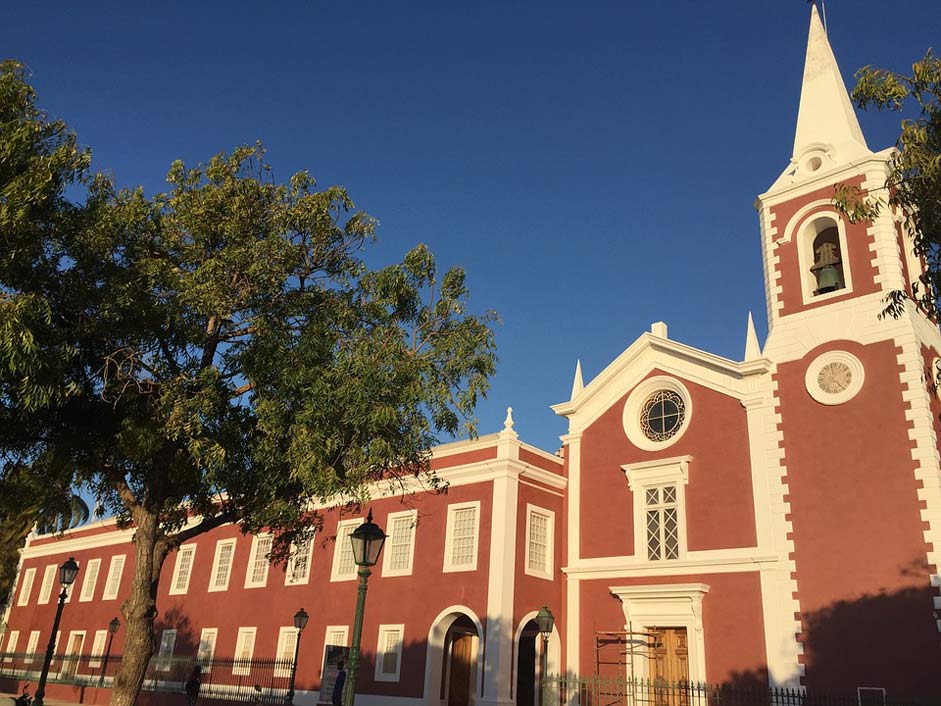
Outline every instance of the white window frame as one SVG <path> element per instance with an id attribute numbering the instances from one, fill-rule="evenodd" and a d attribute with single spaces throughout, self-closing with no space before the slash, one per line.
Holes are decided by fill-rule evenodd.
<path id="1" fill-rule="evenodd" d="M 269 547 L 265 554 L 270 553 L 272 537 L 271 533 L 265 533 L 253 536 L 251 550 L 246 571 L 244 587 L 247 589 L 265 587 L 267 583 L 268 575 L 270 567 L 270 561 L 265 557 L 264 570 L 264 575 L 262 579 L 258 581 L 252 581 L 255 565 L 258 555 L 260 542 L 265 539 L 269 540 Z"/>
<path id="2" fill-rule="evenodd" d="M 235 562 L 235 552 L 236 538 L 230 539 L 221 539 L 216 542 L 214 557 L 209 580 L 208 592 L 216 592 L 227 591 L 228 589 Z M 223 548 L 226 546 L 232 546 L 231 559 L 226 576 L 224 585 L 216 585 L 216 579 Z"/>
<path id="3" fill-rule="evenodd" d="M 31 664 L 33 661 L 33 655 L 36 655 L 40 638 L 40 631 L 35 630 L 30 632 L 26 647 L 25 655 L 23 661 L 24 664 Z"/>
<path id="4" fill-rule="evenodd" d="M 85 568 L 81 592 L 80 591 L 79 602 L 88 602 L 93 600 L 95 591 L 100 573 L 101 563 L 101 559 L 97 558 L 88 561 Z M 91 570 L 94 566 L 94 571 Z"/>
<path id="5" fill-rule="evenodd" d="M 218 628 L 202 628 L 200 635 L 199 642 L 197 646 L 196 661 L 202 668 L 202 673 L 205 674 L 209 673 L 214 656 L 215 651 L 218 638 Z"/>
<path id="6" fill-rule="evenodd" d="M 400 678 L 402 663 L 404 640 L 404 624 L 380 624 L 378 632 L 375 664 L 375 681 L 380 682 L 398 682 Z M 394 673 L 389 673 L 382 671 L 384 658 L 386 653 L 384 649 L 386 634 L 393 631 L 398 632 L 400 636 L 398 644 L 396 663 L 396 669 Z"/>
<path id="7" fill-rule="evenodd" d="M 549 580 L 553 580 L 554 562 L 554 540 L 555 512 L 545 508 L 528 503 L 526 507 L 526 528 L 524 558 L 524 574 L 531 576 Z M 530 545 L 533 515 L 537 515 L 546 519 L 546 561 L 544 570 L 530 568 Z"/>
<path id="8" fill-rule="evenodd" d="M 667 565 L 671 562 L 686 560 L 687 555 L 687 535 L 685 487 L 688 483 L 689 464 L 693 456 L 682 456 L 621 466 L 626 476 L 633 498 L 634 560 L 645 563 Z M 675 559 L 649 559 L 647 551 L 646 516 L 646 489 L 670 484 L 675 485 L 676 491 L 678 551 L 679 556 Z"/>
<path id="9" fill-rule="evenodd" d="M 387 517 L 386 526 L 390 533 L 385 545 L 382 571 L 381 576 L 386 577 L 405 576 L 412 575 L 413 572 L 418 511 L 414 509 L 399 512 L 389 513 Z M 406 567 L 397 569 L 392 568 L 391 564 L 392 560 L 391 543 L 395 536 L 394 531 L 394 523 L 401 519 L 406 519 L 410 522 L 411 532 L 408 553 L 408 562 Z"/>
<path id="10" fill-rule="evenodd" d="M 32 567 L 27 569 L 23 572 L 23 579 L 20 585 L 17 600 L 17 606 L 24 606 L 28 605 L 30 596 L 35 579 L 36 572 L 36 568 Z"/>
<path id="11" fill-rule="evenodd" d="M 278 677 L 289 677 L 292 671 L 290 664 L 293 661 L 297 643 L 296 641 L 299 637 L 297 628 L 293 626 L 282 626 L 279 630 L 277 646 L 275 657 L 275 664 L 273 672 L 273 676 Z M 295 642 L 286 658 L 281 657 L 286 650 L 288 638 L 293 636 Z"/>
<path id="12" fill-rule="evenodd" d="M 2 661 L 9 662 L 13 661 L 13 656 L 15 652 L 19 636 L 19 630 L 10 630 L 7 636 L 6 643 L 3 652 L 4 656 Z"/>
<path id="13" fill-rule="evenodd" d="M 90 652 L 88 666 L 93 669 L 101 667 L 102 661 L 101 659 L 104 653 L 108 632 L 107 630 L 96 630 L 94 636 Z"/>
<path id="14" fill-rule="evenodd" d="M 162 630 L 160 641 L 155 659 L 154 672 L 169 672 L 171 669 L 177 635 L 177 630 L 170 628 Z"/>
<path id="15" fill-rule="evenodd" d="M 257 627 L 240 627 L 238 630 L 235 651 L 233 661 L 232 674 L 236 676 L 246 676 L 250 674 L 252 664 L 257 633 Z M 243 658 L 241 655 L 244 637 L 251 634 L 251 648 L 248 652 L 248 656 Z M 240 663 L 247 660 L 248 664 L 247 666 Z"/>
<path id="16" fill-rule="evenodd" d="M 59 566 L 55 564 L 50 564 L 45 567 L 43 577 L 37 602 L 38 605 L 48 604 L 52 596 L 55 585 Z"/>
<path id="17" fill-rule="evenodd" d="M 82 652 L 83 652 L 87 635 L 85 630 L 75 630 L 69 632 L 66 647 L 66 651 L 63 656 L 62 663 L 60 670 L 60 677 L 68 664 L 74 664 L 74 668 L 70 675 L 77 676 L 81 665 Z M 81 642 L 77 654 L 72 654 L 73 637 L 81 636 Z M 58 639 L 61 632 L 57 632 L 57 638 L 56 643 L 58 646 Z"/>
<path id="18" fill-rule="evenodd" d="M 285 578 L 285 586 L 306 585 L 309 581 L 313 556 L 313 544 L 314 538 L 310 537 L 299 544 L 292 544 L 291 549 L 291 555 L 286 565 Z M 307 548 L 307 559 L 305 572 L 298 577 L 295 573 L 295 559 L 298 548 L 304 546 L 305 544 Z"/>
<path id="19" fill-rule="evenodd" d="M 833 209 L 831 201 L 817 201 L 803 207 L 790 221 L 785 232 L 787 233 L 795 226 L 791 225 L 798 219 L 803 220 L 795 237 L 798 252 L 799 274 L 801 284 L 802 304 L 807 305 L 847 295 L 853 292 L 853 285 L 850 261 L 850 254 L 844 219 Z M 841 252 L 841 262 L 843 271 L 844 287 L 827 293 L 817 295 L 813 293 L 817 286 L 816 279 L 810 269 L 814 263 L 813 242 L 820 233 L 831 227 L 837 227 Z M 814 210 L 819 204 L 830 206 L 829 210 Z M 810 216 L 805 215 L 813 210 Z"/>
<path id="20" fill-rule="evenodd" d="M 349 638 L 349 625 L 329 625 L 325 627 L 323 647 L 323 655 L 320 663 L 322 669 L 322 665 L 326 662 L 327 652 L 327 646 L 331 644 L 336 644 L 330 642 L 330 637 L 331 633 L 342 633 L 343 637 L 342 646 L 348 646 Z"/>
<path id="21" fill-rule="evenodd" d="M 354 560 L 352 571 L 349 573 L 340 573 L 339 568 L 341 554 L 340 549 L 344 543 L 350 544 L 350 551 L 352 551 L 349 537 L 350 533 L 363 523 L 363 517 L 338 521 L 333 561 L 331 571 L 330 582 L 349 581 L 356 579 L 357 567 Z"/>
<path id="22" fill-rule="evenodd" d="M 480 500 L 448 505 L 446 537 L 444 548 L 444 558 L 443 573 L 455 572 L 475 571 L 477 567 L 479 550 L 481 505 Z M 469 508 L 475 508 L 474 548 L 472 564 L 456 565 L 452 563 L 454 532 L 454 525 L 457 511 Z"/>
<path id="23" fill-rule="evenodd" d="M 111 557 L 108 574 L 103 595 L 101 600 L 116 600 L 119 594 L 124 571 L 126 564 L 126 554 L 120 554 Z"/>
<path id="24" fill-rule="evenodd" d="M 192 577 L 195 561 L 195 556 L 197 548 L 197 544 L 186 544 L 179 547 L 176 558 L 169 588 L 168 595 L 185 595 L 188 591 L 189 584 Z M 177 587 L 182 569 L 184 555 L 189 555 L 189 564 L 185 578 L 185 582 L 182 588 Z"/>

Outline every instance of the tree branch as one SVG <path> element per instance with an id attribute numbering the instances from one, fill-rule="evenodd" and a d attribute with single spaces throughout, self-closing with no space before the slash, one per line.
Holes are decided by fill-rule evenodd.
<path id="1" fill-rule="evenodd" d="M 203 533 L 211 530 L 236 519 L 236 512 L 230 509 L 208 518 L 203 517 L 199 524 L 171 535 L 167 535 L 168 542 L 174 546 L 178 546 L 188 540 Z"/>

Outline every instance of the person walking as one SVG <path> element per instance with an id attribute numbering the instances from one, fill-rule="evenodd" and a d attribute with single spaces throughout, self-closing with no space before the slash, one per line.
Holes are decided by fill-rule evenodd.
<path id="1" fill-rule="evenodd" d="M 343 706 L 343 697 L 345 684 L 347 675 L 344 667 L 344 663 L 341 659 L 337 664 L 337 672 L 333 688 L 332 697 L 332 706 Z"/>
<path id="2" fill-rule="evenodd" d="M 201 686 L 201 666 L 195 664 L 192 671 L 183 688 L 187 697 L 188 706 L 195 706 L 198 699 Z"/>

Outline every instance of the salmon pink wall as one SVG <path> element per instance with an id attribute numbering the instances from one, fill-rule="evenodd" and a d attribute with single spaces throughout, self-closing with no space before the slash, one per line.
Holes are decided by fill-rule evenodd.
<path id="1" fill-rule="evenodd" d="M 595 674 L 595 631 L 616 631 L 626 629 L 622 602 L 609 591 L 611 585 L 628 586 L 685 583 L 703 583 L 710 587 L 703 600 L 703 633 L 705 642 L 706 680 L 710 683 L 729 683 L 746 686 L 767 683 L 767 661 L 765 648 L 760 580 L 758 572 L 745 572 L 649 578 L 615 578 L 581 582 L 580 607 L 580 646 L 581 674 Z M 617 669 L 613 645 L 602 650 L 602 659 L 609 663 L 601 666 L 600 674 L 615 677 Z"/>
<path id="2" fill-rule="evenodd" d="M 779 365 L 777 373 L 796 564 L 796 576 L 802 616 L 807 685 L 827 690 L 853 691 L 857 685 L 869 685 L 874 674 L 897 695 L 907 694 L 919 676 L 930 673 L 924 662 L 941 660 L 925 561 L 926 551 L 911 450 L 896 354 L 900 351 L 889 341 L 865 346 L 838 340 L 810 351 L 802 360 Z M 823 351 L 843 349 L 858 357 L 865 367 L 865 383 L 854 399 L 837 406 L 822 405 L 810 397 L 803 382 L 807 365 Z M 845 645 L 867 645 L 847 656 Z"/>
<path id="3" fill-rule="evenodd" d="M 625 433 L 621 419 L 627 393 L 586 429 L 581 440 L 581 508 L 580 553 L 583 558 L 631 555 L 634 551 L 632 496 L 621 465 L 688 454 L 694 457 L 689 466 L 689 480 L 686 491 L 688 550 L 699 550 L 754 546 L 756 542 L 746 411 L 738 400 L 684 379 L 692 400 L 692 413 L 686 423 L 690 426 L 673 446 L 655 452 L 644 451 L 632 446 Z M 654 369 L 649 376 L 664 374 Z"/>

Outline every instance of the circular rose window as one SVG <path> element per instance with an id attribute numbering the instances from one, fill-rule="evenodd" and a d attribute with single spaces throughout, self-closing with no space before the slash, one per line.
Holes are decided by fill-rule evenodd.
<path id="1" fill-rule="evenodd" d="M 685 417 L 685 402 L 677 393 L 670 390 L 659 390 L 646 399 L 642 408 L 640 422 L 644 435 L 650 440 L 656 442 L 664 441 L 675 435 L 682 425 Z"/>

